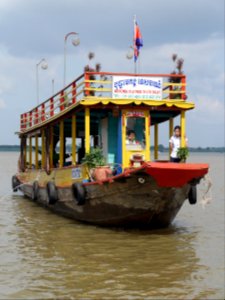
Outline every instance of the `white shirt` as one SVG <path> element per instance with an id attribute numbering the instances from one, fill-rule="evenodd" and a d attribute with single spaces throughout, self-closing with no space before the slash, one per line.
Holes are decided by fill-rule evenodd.
<path id="1" fill-rule="evenodd" d="M 177 154 L 179 147 L 180 149 L 181 141 L 181 137 L 172 136 L 169 141 L 169 143 L 173 145 L 173 148 L 171 153 L 171 157 L 173 158 L 177 158 Z M 187 138 L 185 139 L 186 141 L 187 144 Z"/>
<path id="2" fill-rule="evenodd" d="M 127 145 L 134 145 L 139 144 L 135 141 L 137 140 L 131 140 L 127 139 L 126 142 Z"/>

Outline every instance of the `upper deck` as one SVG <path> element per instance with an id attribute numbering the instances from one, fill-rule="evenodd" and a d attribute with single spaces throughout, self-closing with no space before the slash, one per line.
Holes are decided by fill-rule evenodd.
<path id="1" fill-rule="evenodd" d="M 139 74 L 119 73 L 97 72 L 86 72 L 60 91 L 28 112 L 21 114 L 20 129 L 20 133 L 28 132 L 40 127 L 61 117 L 79 105 L 90 106 L 99 105 L 112 105 L 123 106 L 132 104 L 137 105 L 149 106 L 149 109 L 155 109 L 159 107 L 165 106 L 168 110 L 176 108 L 182 110 L 186 110 L 194 108 L 194 103 L 186 101 L 186 75 L 173 74 Z"/>

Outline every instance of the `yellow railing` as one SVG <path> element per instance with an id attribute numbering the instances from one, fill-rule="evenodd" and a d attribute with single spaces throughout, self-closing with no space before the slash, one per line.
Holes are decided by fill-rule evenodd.
<path id="1" fill-rule="evenodd" d="M 184 75 L 170 74 L 138 74 L 95 72 L 86 72 L 79 77 L 63 89 L 42 103 L 31 110 L 21 115 L 21 131 L 25 131 L 43 123 L 55 117 L 64 111 L 68 110 L 82 100 L 100 98 L 109 99 L 113 97 L 113 76 L 120 76 L 145 77 L 149 79 L 152 77 L 162 78 L 162 99 L 169 101 L 173 100 L 180 101 L 186 101 L 186 78 Z"/>

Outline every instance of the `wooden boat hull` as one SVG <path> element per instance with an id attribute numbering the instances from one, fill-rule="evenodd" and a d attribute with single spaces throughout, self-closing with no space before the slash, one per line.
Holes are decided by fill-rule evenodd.
<path id="1" fill-rule="evenodd" d="M 65 186 L 60 186 L 56 187 L 57 193 L 57 200 L 55 204 L 49 204 L 49 194 L 46 185 L 39 186 L 36 202 L 46 207 L 55 212 L 76 220 L 92 224 L 104 226 L 137 227 L 160 228 L 169 226 L 174 219 L 184 202 L 188 197 L 190 190 L 203 176 L 203 171 L 201 176 L 195 177 L 190 181 L 177 187 L 169 186 L 160 186 L 156 179 L 148 173 L 147 167 L 132 171 L 126 172 L 119 176 L 115 176 L 113 180 L 109 180 L 99 183 L 88 183 L 84 184 L 85 196 L 84 202 L 81 206 L 75 196 L 73 184 Z M 33 184 L 25 183 L 20 186 L 20 190 L 29 198 L 33 198 Z M 208 172 L 205 169 L 204 173 Z"/>

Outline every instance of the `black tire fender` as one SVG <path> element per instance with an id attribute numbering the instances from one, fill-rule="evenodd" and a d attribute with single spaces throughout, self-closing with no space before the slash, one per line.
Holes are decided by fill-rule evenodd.
<path id="1" fill-rule="evenodd" d="M 39 186 L 38 181 L 34 181 L 33 183 L 32 196 L 32 200 L 35 201 L 38 199 L 39 190 Z"/>
<path id="2" fill-rule="evenodd" d="M 190 204 L 193 205 L 197 203 L 197 188 L 194 184 L 193 187 L 192 185 L 188 194 L 188 199 Z"/>
<path id="3" fill-rule="evenodd" d="M 20 184 L 20 183 L 17 177 L 15 176 L 16 175 L 12 176 L 12 188 L 13 192 L 17 192 L 18 191 L 18 187 Z"/>
<path id="4" fill-rule="evenodd" d="M 55 185 L 52 181 L 49 181 L 47 184 L 46 189 L 47 187 L 48 203 L 48 204 L 53 205 L 58 201 L 58 194 L 57 189 Z"/>
<path id="5" fill-rule="evenodd" d="M 73 194 L 76 201 L 78 205 L 83 205 L 85 203 L 86 191 L 83 185 L 81 184 L 83 183 L 74 183 L 72 186 Z"/>

